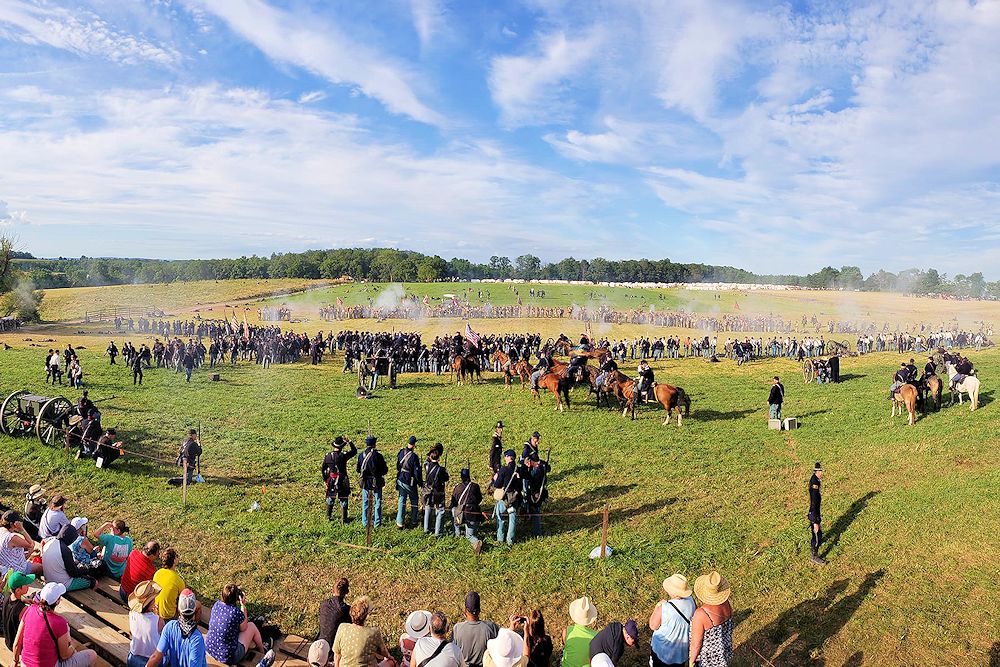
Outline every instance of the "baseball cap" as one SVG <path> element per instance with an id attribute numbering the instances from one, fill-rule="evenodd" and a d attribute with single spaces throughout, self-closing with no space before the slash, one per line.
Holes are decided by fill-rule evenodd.
<path id="1" fill-rule="evenodd" d="M 313 642 L 310 646 L 308 653 L 308 662 L 313 667 L 325 667 L 329 660 L 330 652 L 330 644 L 324 639 L 320 639 Z"/>
<path id="2" fill-rule="evenodd" d="M 190 588 L 185 588 L 179 596 L 177 605 L 178 611 L 181 615 L 190 615 L 195 612 L 197 604 L 195 593 Z"/>
<path id="3" fill-rule="evenodd" d="M 27 574 L 11 569 L 8 574 L 4 589 L 4 593 L 8 593 L 17 589 L 23 586 L 28 586 L 36 580 L 36 576 L 33 574 Z"/>
<path id="4" fill-rule="evenodd" d="M 481 607 L 481 601 L 479 593 L 475 591 L 470 591 L 465 598 L 465 609 L 472 614 L 479 614 Z"/>
<path id="5" fill-rule="evenodd" d="M 639 632 L 637 624 L 634 619 L 629 619 L 624 625 L 624 630 L 634 641 L 638 640 Z"/>
<path id="6" fill-rule="evenodd" d="M 56 582 L 49 582 L 43 586 L 39 594 L 40 599 L 50 606 L 56 605 L 61 597 L 66 593 L 66 588 L 64 584 Z"/>
<path id="7" fill-rule="evenodd" d="M 88 524 L 88 519 L 85 517 L 74 517 L 70 522 L 73 527 L 79 532 L 82 528 L 82 527 Z"/>

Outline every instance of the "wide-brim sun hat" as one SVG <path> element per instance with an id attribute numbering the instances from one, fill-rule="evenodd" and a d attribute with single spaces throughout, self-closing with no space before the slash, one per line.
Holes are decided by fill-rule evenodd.
<path id="1" fill-rule="evenodd" d="M 673 597 L 683 598 L 691 596 L 692 592 L 687 579 L 683 574 L 675 573 L 664 580 L 662 585 L 665 592 L 669 595 Z"/>
<path id="2" fill-rule="evenodd" d="M 698 577 L 695 582 L 694 589 L 695 595 L 705 604 L 717 605 L 725 603 L 730 597 L 731 593 L 730 583 L 720 574 L 716 571 Z"/>
<path id="3" fill-rule="evenodd" d="M 569 614 L 572 621 L 576 624 L 586 626 L 590 626 L 596 621 L 598 614 L 597 610 L 589 598 L 585 596 L 570 603 L 569 610 Z"/>
<path id="4" fill-rule="evenodd" d="M 487 641 L 486 646 L 491 658 L 497 667 L 511 667 L 520 660 L 523 655 L 523 639 L 508 628 L 501 628 L 498 633 L 497 637 Z"/>
<path id="5" fill-rule="evenodd" d="M 128 598 L 128 605 L 130 610 L 141 614 L 144 610 L 151 600 L 155 599 L 162 589 L 159 585 L 150 580 L 146 580 L 137 584 L 133 592 Z"/>
<path id="6" fill-rule="evenodd" d="M 410 613 L 405 622 L 404 630 L 407 635 L 415 641 L 430 634 L 431 626 L 431 615 L 429 611 L 423 610 L 418 610 Z"/>

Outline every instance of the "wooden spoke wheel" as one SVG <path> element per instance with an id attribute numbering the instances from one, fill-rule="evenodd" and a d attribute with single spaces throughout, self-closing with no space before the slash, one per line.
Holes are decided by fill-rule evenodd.
<path id="1" fill-rule="evenodd" d="M 68 421 L 73 405 L 69 400 L 63 397 L 55 397 L 44 403 L 38 415 L 35 430 L 40 442 L 46 445 L 53 445 L 64 433 L 68 425 Z"/>
<path id="2" fill-rule="evenodd" d="M 30 432 L 34 422 L 26 423 L 27 416 L 23 413 L 19 397 L 27 393 L 26 391 L 19 391 L 13 393 L 6 398 L 0 407 L 0 432 L 11 437 L 18 437 Z"/>

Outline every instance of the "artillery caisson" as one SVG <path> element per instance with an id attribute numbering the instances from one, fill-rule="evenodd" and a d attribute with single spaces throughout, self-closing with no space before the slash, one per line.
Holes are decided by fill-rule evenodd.
<path id="1" fill-rule="evenodd" d="M 54 445 L 65 431 L 74 405 L 64 396 L 51 397 L 36 395 L 23 390 L 10 394 L 0 406 L 0 432 L 12 437 L 18 437 L 33 434 L 45 445 Z"/>

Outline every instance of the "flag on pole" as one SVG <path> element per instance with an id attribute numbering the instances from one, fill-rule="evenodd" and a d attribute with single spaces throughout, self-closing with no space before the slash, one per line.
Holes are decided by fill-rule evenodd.
<path id="1" fill-rule="evenodd" d="M 243 317 L 243 337 L 245 342 L 249 342 L 250 338 L 250 331 L 247 319 L 246 310 L 244 310 Z"/>
<path id="2" fill-rule="evenodd" d="M 738 303 L 734 301 L 734 304 L 735 310 L 740 310 L 740 307 Z"/>
<path id="3" fill-rule="evenodd" d="M 471 326 L 467 321 L 465 333 L 465 338 L 473 347 L 478 348 L 480 347 L 481 337 L 475 332 L 471 328 Z"/>
<path id="4" fill-rule="evenodd" d="M 229 320 L 228 316 L 224 316 L 224 323 L 225 321 L 227 335 L 229 335 L 233 334 L 233 332 L 231 324 Z"/>
<path id="5" fill-rule="evenodd" d="M 238 333 L 241 327 L 235 309 L 232 316 L 232 329 L 233 334 Z"/>

